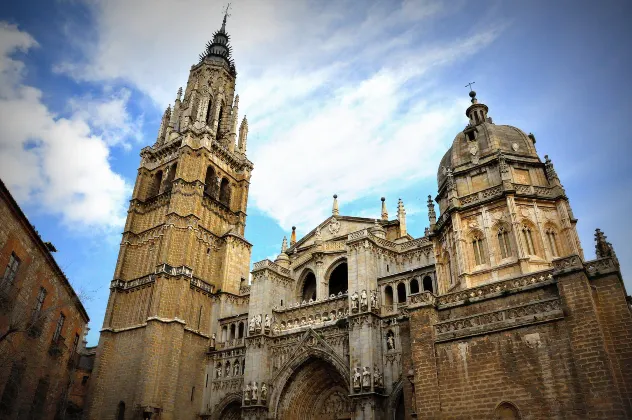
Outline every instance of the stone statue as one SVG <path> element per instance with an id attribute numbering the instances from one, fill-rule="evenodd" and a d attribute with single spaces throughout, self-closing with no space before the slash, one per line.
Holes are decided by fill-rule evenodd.
<path id="1" fill-rule="evenodd" d="M 211 337 L 211 342 L 210 346 L 211 348 L 215 348 L 216 344 L 216 335 L 214 332 Z"/>
<path id="2" fill-rule="evenodd" d="M 362 308 L 366 308 L 368 305 L 368 298 L 366 290 L 362 290 L 360 298 L 360 305 Z"/>
<path id="3" fill-rule="evenodd" d="M 221 364 L 218 364 L 216 367 L 216 376 L 217 378 L 221 378 L 222 376 L 222 368 Z"/>
<path id="4" fill-rule="evenodd" d="M 255 330 L 258 332 L 261 331 L 262 318 L 261 314 L 259 314 L 254 317 L 255 326 Z"/>
<path id="5" fill-rule="evenodd" d="M 250 384 L 246 384 L 246 386 L 244 392 L 244 401 L 246 402 L 250 401 L 251 397 L 251 389 Z"/>
<path id="6" fill-rule="evenodd" d="M 358 309 L 358 296 L 357 292 L 355 292 L 351 295 L 350 300 L 351 298 L 351 304 L 352 310 L 357 311 Z"/>
<path id="7" fill-rule="evenodd" d="M 374 290 L 372 291 L 371 292 L 371 307 L 374 308 L 378 308 L 377 292 L 378 291 Z"/>
<path id="8" fill-rule="evenodd" d="M 237 361 L 236 360 L 233 366 L 234 366 L 233 372 L 233 376 L 239 376 L 240 367 L 240 363 Z"/>
<path id="9" fill-rule="evenodd" d="M 267 331 L 269 331 L 271 326 L 271 319 L 269 315 L 267 313 L 265 316 L 264 329 Z"/>
<path id="10" fill-rule="evenodd" d="M 226 374 L 225 376 L 228 377 L 230 376 L 230 366 L 228 363 L 225 368 Z"/>
<path id="11" fill-rule="evenodd" d="M 256 317 L 254 315 L 253 317 L 250 321 L 249 326 L 249 332 L 250 334 L 254 334 L 255 330 L 255 321 Z"/>
<path id="12" fill-rule="evenodd" d="M 258 390 L 257 383 L 258 382 L 254 381 L 252 387 L 252 401 L 257 402 L 258 400 Z"/>
<path id="13" fill-rule="evenodd" d="M 362 377 L 362 387 L 365 389 L 370 389 L 371 383 L 371 374 L 368 366 L 363 368 Z"/>
<path id="14" fill-rule="evenodd" d="M 317 227 L 315 231 L 315 239 L 317 240 L 321 240 L 322 238 L 321 231 L 319 227 Z"/>
<path id="15" fill-rule="evenodd" d="M 390 332 L 388 333 L 387 334 L 386 340 L 387 344 L 387 349 L 389 350 L 393 350 L 395 347 L 394 334 L 393 334 Z"/>
<path id="16" fill-rule="evenodd" d="M 376 364 L 375 366 L 374 364 L 374 388 L 376 388 L 380 389 L 384 387 L 383 380 L 383 375 L 380 371 Z"/>
<path id="17" fill-rule="evenodd" d="M 266 401 L 267 399 L 267 386 L 265 382 L 264 381 L 261 385 L 261 399 L 262 401 Z"/>
<path id="18" fill-rule="evenodd" d="M 353 388 L 356 389 L 360 389 L 361 387 L 361 378 L 362 376 L 360 372 L 358 367 L 355 367 L 354 369 L 353 382 Z"/>

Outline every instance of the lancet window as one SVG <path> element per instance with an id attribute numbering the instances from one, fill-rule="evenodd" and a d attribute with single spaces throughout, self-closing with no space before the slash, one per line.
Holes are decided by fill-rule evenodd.
<path id="1" fill-rule="evenodd" d="M 536 252 L 534 244 L 532 232 L 531 228 L 527 225 L 523 225 L 522 228 L 522 232 L 526 250 L 529 255 L 536 255 Z"/>
<path id="2" fill-rule="evenodd" d="M 559 256 L 559 251 L 557 241 L 557 236 L 556 231 L 552 228 L 548 228 L 546 231 L 546 235 L 548 242 L 551 254 L 552 254 L 554 258 Z"/>
<path id="3" fill-rule="evenodd" d="M 512 255 L 511 245 L 508 232 L 505 228 L 501 226 L 498 230 L 497 236 L 498 240 L 498 245 L 500 250 L 500 254 L 502 259 L 506 258 Z"/>
<path id="4" fill-rule="evenodd" d="M 472 247 L 474 255 L 475 262 L 477 266 L 487 263 L 486 256 L 484 246 L 484 241 L 480 233 L 477 233 L 472 236 Z"/>

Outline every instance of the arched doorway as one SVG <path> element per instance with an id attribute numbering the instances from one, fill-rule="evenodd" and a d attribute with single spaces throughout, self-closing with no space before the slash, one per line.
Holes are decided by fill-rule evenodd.
<path id="1" fill-rule="evenodd" d="M 233 401 L 226 406 L 222 411 L 218 419 L 225 420 L 241 420 L 241 410 L 240 403 L 236 401 Z"/>
<path id="2" fill-rule="evenodd" d="M 348 267 L 346 261 L 344 261 L 336 266 L 333 270 L 329 276 L 329 288 L 329 295 L 336 295 L 341 292 L 344 293 L 348 291 Z"/>
<path id="3" fill-rule="evenodd" d="M 329 362 L 319 357 L 310 356 L 307 360 L 296 368 L 285 383 L 279 397 L 276 412 L 276 419 L 281 420 L 323 420 L 348 419 L 352 417 L 348 383 L 339 371 Z"/>

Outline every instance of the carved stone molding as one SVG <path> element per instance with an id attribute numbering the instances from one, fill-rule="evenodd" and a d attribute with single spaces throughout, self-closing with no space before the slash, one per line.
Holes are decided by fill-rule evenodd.
<path id="1" fill-rule="evenodd" d="M 457 319 L 445 321 L 435 325 L 436 339 L 437 342 L 458 339 L 469 336 L 477 335 L 538 323 L 564 318 L 561 302 L 558 297 L 550 299 L 537 301 L 518 306 Z"/>

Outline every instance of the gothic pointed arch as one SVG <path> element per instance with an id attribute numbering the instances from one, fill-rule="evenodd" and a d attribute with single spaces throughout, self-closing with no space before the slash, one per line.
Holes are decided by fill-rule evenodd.
<path id="1" fill-rule="evenodd" d="M 214 420 L 237 420 L 241 419 L 241 409 L 242 397 L 240 393 L 229 393 L 217 403 L 216 407 L 211 418 Z"/>
<path id="2" fill-rule="evenodd" d="M 517 420 L 521 419 L 520 411 L 518 409 L 515 404 L 510 402 L 504 401 L 499 404 L 496 407 L 493 414 L 493 420 Z"/>
<path id="3" fill-rule="evenodd" d="M 230 188 L 230 184 L 227 178 L 222 178 L 220 185 L 219 196 L 219 201 L 225 205 L 230 206 L 231 193 Z"/>
<path id="4" fill-rule="evenodd" d="M 347 259 L 343 257 L 333 262 L 329 267 L 325 275 L 326 282 L 328 286 L 328 295 L 337 295 L 341 292 L 345 294 L 348 290 L 348 272 Z"/>
<path id="5" fill-rule="evenodd" d="M 335 398 L 339 395 L 349 394 L 350 388 L 350 372 L 347 363 L 332 349 L 310 329 L 305 335 L 294 357 L 287 362 L 272 379 L 272 392 L 269 398 L 270 417 L 282 420 L 301 418 L 306 420 L 327 418 L 327 415 L 336 413 L 322 413 L 318 404 L 330 397 Z M 325 397 L 322 393 L 328 393 Z"/>
<path id="6" fill-rule="evenodd" d="M 393 390 L 387 400 L 386 403 L 387 410 L 386 410 L 388 417 L 385 418 L 388 420 L 404 420 L 404 414 L 403 410 L 404 406 L 404 402 L 403 398 L 404 396 L 402 379 L 400 379 L 393 385 Z"/>
<path id="7" fill-rule="evenodd" d="M 298 284 L 297 296 L 300 302 L 304 301 L 308 301 L 311 299 L 316 300 L 316 287 L 317 289 L 316 278 L 314 272 L 309 268 L 305 268 L 301 274 Z"/>

